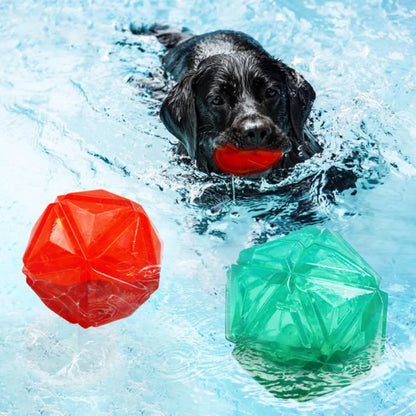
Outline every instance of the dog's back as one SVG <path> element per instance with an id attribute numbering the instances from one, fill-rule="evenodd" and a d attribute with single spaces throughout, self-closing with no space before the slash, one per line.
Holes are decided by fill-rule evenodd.
<path id="1" fill-rule="evenodd" d="M 245 33 L 229 30 L 219 30 L 199 35 L 193 35 L 186 28 L 178 29 L 174 29 L 167 25 L 155 24 L 149 26 L 137 25 L 131 24 L 130 29 L 134 35 L 152 35 L 156 37 L 161 44 L 165 46 L 167 50 L 163 58 L 164 69 L 177 81 L 181 79 L 188 70 L 197 68 L 198 64 L 205 59 L 211 56 L 221 54 L 227 55 L 244 54 L 260 54 L 269 55 L 257 41 Z"/>
<path id="2" fill-rule="evenodd" d="M 172 75 L 175 80 L 180 80 L 188 70 L 196 70 L 200 62 L 214 55 L 236 55 L 249 54 L 256 55 L 261 54 L 268 55 L 259 43 L 249 36 L 241 32 L 237 32 L 229 30 L 220 30 L 200 35 L 188 37 L 181 40 L 174 47 L 169 49 L 166 54 L 163 61 L 165 68 Z"/>

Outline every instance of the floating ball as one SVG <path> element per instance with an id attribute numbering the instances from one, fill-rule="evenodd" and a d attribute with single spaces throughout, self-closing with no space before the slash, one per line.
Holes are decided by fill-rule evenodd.
<path id="1" fill-rule="evenodd" d="M 231 266 L 228 274 L 226 316 L 226 336 L 228 340 L 240 346 L 265 353 L 268 358 L 280 362 L 304 364 L 341 364 L 355 359 L 362 354 L 377 361 L 384 349 L 387 307 L 387 294 L 379 289 L 380 277 L 351 246 L 336 233 L 314 227 L 307 227 L 279 239 L 241 251 L 237 264 Z"/>
<path id="2" fill-rule="evenodd" d="M 102 325 L 128 316 L 147 300 L 158 287 L 159 282 L 161 255 L 161 242 L 154 227 L 142 207 L 137 203 L 103 190 L 96 190 L 58 196 L 55 202 L 48 206 L 34 226 L 23 259 L 23 272 L 26 276 L 29 285 L 49 308 L 71 323 L 77 323 L 84 328 Z"/>
<path id="3" fill-rule="evenodd" d="M 223 146 L 219 146 L 214 149 L 214 160 L 218 168 L 223 172 L 235 175 L 248 175 L 262 172 L 271 168 L 281 160 L 283 153 L 280 151 L 257 149 L 249 150 L 241 150 L 229 144 Z"/>

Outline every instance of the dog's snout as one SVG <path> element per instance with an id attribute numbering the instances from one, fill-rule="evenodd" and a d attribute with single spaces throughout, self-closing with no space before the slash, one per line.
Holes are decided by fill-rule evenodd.
<path id="1" fill-rule="evenodd" d="M 242 122 L 240 126 L 242 138 L 247 142 L 257 145 L 260 144 L 265 143 L 267 139 L 271 136 L 272 132 L 272 127 L 271 123 L 267 120 L 260 118 L 256 119 L 248 119 Z"/>

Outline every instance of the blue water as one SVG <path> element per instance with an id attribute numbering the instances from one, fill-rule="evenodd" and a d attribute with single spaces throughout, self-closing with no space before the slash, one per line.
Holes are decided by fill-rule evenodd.
<path id="1" fill-rule="evenodd" d="M 0 9 L 0 364 L 0 415 L 118 415 L 211 415 L 416 415 L 416 259 L 416 124 L 416 5 L 410 0 L 327 1 L 309 0 L 304 2 L 239 0 L 201 2 L 189 0 L 160 1 L 0 1 Z M 308 172 L 324 172 L 329 166 L 342 164 L 342 155 L 355 149 L 363 156 L 354 168 L 361 173 L 356 192 L 345 191 L 330 201 L 322 195 L 318 181 L 300 201 L 312 200 L 302 222 L 295 218 L 301 204 L 296 198 L 259 195 L 249 198 L 238 195 L 243 183 L 237 183 L 234 201 L 232 195 L 209 204 L 197 203 L 211 181 L 174 160 L 171 137 L 156 116 L 159 102 L 127 81 L 131 76 L 144 77 L 159 70 L 161 49 L 153 38 L 139 39 L 122 30 L 133 20 L 145 23 L 168 22 L 200 33 L 222 28 L 244 30 L 261 42 L 267 50 L 301 72 L 317 90 L 314 130 L 325 142 L 324 154 L 297 167 L 286 182 L 294 185 Z M 386 351 L 379 365 L 365 378 L 348 387 L 304 403 L 274 397 L 247 374 L 232 357 L 232 345 L 224 339 L 225 271 L 241 250 L 259 240 L 269 239 L 313 221 L 340 232 L 382 276 L 382 289 L 389 293 Z M 50 312 L 25 283 L 21 259 L 33 224 L 48 203 L 60 194 L 101 187 L 139 202 L 147 210 L 165 243 L 160 289 L 133 316 L 102 327 L 85 330 L 67 322 Z M 263 181 L 262 190 L 280 186 Z"/>

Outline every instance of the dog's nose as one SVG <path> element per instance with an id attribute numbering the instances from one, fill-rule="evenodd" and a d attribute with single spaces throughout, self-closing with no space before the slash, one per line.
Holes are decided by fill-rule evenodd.
<path id="1" fill-rule="evenodd" d="M 241 129 L 242 137 L 247 144 L 257 145 L 264 144 L 269 137 L 272 133 L 272 127 L 270 123 L 266 120 L 260 118 L 258 119 L 248 119 L 243 122 L 240 127 Z"/>

